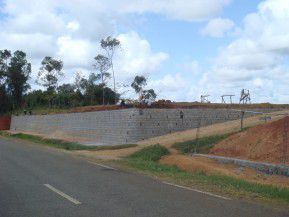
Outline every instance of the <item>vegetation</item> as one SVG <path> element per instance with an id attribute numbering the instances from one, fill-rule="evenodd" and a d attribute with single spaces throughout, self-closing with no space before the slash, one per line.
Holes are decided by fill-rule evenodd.
<path id="1" fill-rule="evenodd" d="M 130 159 L 140 160 L 147 161 L 151 161 L 155 162 L 161 159 L 162 156 L 169 154 L 169 150 L 164 147 L 158 144 L 156 145 L 150 146 L 145 148 L 141 150 L 136 152 L 129 156 Z"/>
<path id="2" fill-rule="evenodd" d="M 4 132 L 0 131 L 0 135 L 15 138 L 17 138 L 33 142 L 39 144 L 56 148 L 68 150 L 113 150 L 127 148 L 136 146 L 136 144 L 130 144 L 111 146 L 88 146 L 84 145 L 74 142 L 70 142 L 57 139 L 52 139 L 44 138 L 39 136 L 26 134 L 21 133 L 15 134 L 11 134 Z"/>
<path id="3" fill-rule="evenodd" d="M 209 150 L 217 143 L 224 139 L 225 139 L 231 135 L 232 134 L 224 134 L 222 135 L 217 135 L 206 137 L 201 138 L 190 141 L 181 142 L 175 143 L 172 147 L 178 150 L 182 153 L 184 154 L 189 153 L 198 153 L 205 154 L 209 153 Z"/>
<path id="4" fill-rule="evenodd" d="M 5 50 L 0 50 L 0 113 L 6 112 L 14 108 L 20 108 L 23 97 L 23 93 L 27 91 L 30 87 L 27 82 L 29 78 L 31 71 L 31 64 L 27 61 L 25 52 L 19 51 L 15 51 L 12 55 L 11 51 Z"/>
<path id="5" fill-rule="evenodd" d="M 120 41 L 118 39 L 114 38 L 113 38 L 109 36 L 105 39 L 102 39 L 101 42 L 101 47 L 106 51 L 107 57 L 109 61 L 111 68 L 110 66 L 113 76 L 113 82 L 114 92 L 116 92 L 115 75 L 113 62 L 113 58 L 116 50 L 120 47 Z M 118 98 L 115 98 L 115 104 L 117 99 Z"/>
<path id="6" fill-rule="evenodd" d="M 101 83 L 102 87 L 105 87 L 107 79 L 110 78 L 110 74 L 106 71 L 108 71 L 110 67 L 111 69 L 111 64 L 110 59 L 102 55 L 98 55 L 94 58 L 96 62 L 94 66 L 96 70 L 97 70 L 101 73 L 97 75 L 96 78 L 101 78 Z M 105 104 L 105 88 L 102 88 L 102 97 L 103 99 L 102 104 Z"/>
<path id="7" fill-rule="evenodd" d="M 147 79 L 143 76 L 136 76 L 131 84 L 131 86 L 135 91 L 138 95 L 139 93 L 139 99 L 141 103 L 148 103 L 155 100 L 157 95 L 156 94 L 154 90 L 152 89 L 145 90 L 144 88 L 147 84 Z"/>
<path id="8" fill-rule="evenodd" d="M 139 170 L 152 175 L 156 175 L 165 179 L 172 180 L 177 183 L 189 186 L 199 186 L 197 187 L 207 190 L 221 192 L 227 194 L 231 194 L 239 196 L 254 196 L 254 198 L 258 198 L 273 199 L 281 200 L 289 203 L 289 188 L 276 187 L 269 185 L 251 183 L 247 181 L 228 176 L 222 175 L 206 175 L 205 173 L 199 172 L 190 173 L 182 170 L 175 166 L 164 165 L 157 162 L 151 161 L 136 160 L 132 159 L 129 159 L 124 162 L 126 166 Z"/>
<path id="9" fill-rule="evenodd" d="M 208 175 L 203 172 L 196 172 L 190 173 L 182 170 L 176 166 L 164 165 L 157 162 L 161 157 L 169 153 L 167 149 L 159 145 L 155 145 L 143 149 L 131 155 L 123 162 L 125 165 L 152 175 L 156 175 L 165 179 L 173 180 L 175 182 L 179 184 L 183 184 L 189 186 L 196 186 L 207 190 L 214 191 L 241 196 L 239 195 L 248 196 L 252 196 L 262 198 L 267 198 L 281 200 L 289 203 L 289 188 L 276 187 L 269 185 L 259 184 L 253 183 L 240 179 L 228 176 L 222 175 Z"/>
<path id="10" fill-rule="evenodd" d="M 48 56 L 44 57 L 41 63 L 36 81 L 36 84 L 40 85 L 45 89 L 28 91 L 32 82 L 30 78 L 31 70 L 31 65 L 28 61 L 25 52 L 17 50 L 13 54 L 8 50 L 0 50 L 0 114 L 13 112 L 23 110 L 29 111 L 38 110 L 43 108 L 47 108 L 55 110 L 60 109 L 65 109 L 75 107 L 97 105 L 116 104 L 120 98 L 120 94 L 116 92 L 115 81 L 115 73 L 113 61 L 114 56 L 117 50 L 120 46 L 120 41 L 112 36 L 101 40 L 100 45 L 103 50 L 94 57 L 94 72 L 90 73 L 87 77 L 82 76 L 80 72 L 76 72 L 74 83 L 64 83 L 60 84 L 60 78 L 64 77 L 65 73 L 63 69 L 64 64 L 62 60 Z M 142 91 L 142 95 L 144 99 L 156 98 L 156 95 L 152 89 Z M 111 76 L 112 71 L 113 83 L 113 89 L 109 88 L 108 82 Z M 125 87 L 129 86 L 126 83 Z"/>

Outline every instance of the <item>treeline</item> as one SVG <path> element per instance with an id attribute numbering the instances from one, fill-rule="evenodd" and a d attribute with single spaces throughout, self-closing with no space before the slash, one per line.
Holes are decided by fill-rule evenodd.
<path id="1" fill-rule="evenodd" d="M 115 81 L 115 74 L 113 62 L 113 58 L 116 50 L 120 47 L 120 43 L 116 38 L 108 37 L 100 41 L 100 45 L 106 55 L 99 54 L 94 57 L 94 62 L 93 66 L 95 71 L 86 78 L 82 77 L 81 74 L 77 72 L 73 83 L 66 83 L 59 85 L 60 78 L 64 75 L 63 68 L 63 62 L 55 58 L 47 56 L 42 60 L 35 83 L 44 87 L 44 90 L 31 90 L 29 83 L 31 76 L 31 63 L 28 62 L 26 54 L 22 51 L 17 50 L 13 53 L 8 50 L 0 50 L 0 113 L 7 113 L 12 111 L 21 109 L 30 110 L 47 107 L 52 108 L 69 108 L 79 106 L 97 105 L 106 104 L 116 104 L 120 99 L 120 94 L 116 92 Z M 131 86 L 139 95 L 139 99 L 142 103 L 146 103 L 156 98 L 156 94 L 152 89 L 148 90 L 144 90 L 146 83 L 146 79 L 142 76 L 136 76 Z M 108 83 L 109 79 L 113 79 L 113 88 L 108 87 Z"/>

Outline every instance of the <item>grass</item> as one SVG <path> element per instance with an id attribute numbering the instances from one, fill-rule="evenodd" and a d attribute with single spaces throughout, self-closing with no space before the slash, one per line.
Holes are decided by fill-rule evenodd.
<path id="1" fill-rule="evenodd" d="M 142 150 L 136 152 L 129 156 L 130 159 L 134 159 L 146 161 L 152 161 L 154 162 L 160 160 L 162 156 L 169 154 L 169 150 L 164 147 L 158 144 L 156 145 L 150 146 L 142 149 Z"/>
<path id="2" fill-rule="evenodd" d="M 69 111 L 69 109 L 67 108 L 56 108 L 42 107 L 39 107 L 35 108 L 31 109 L 31 110 L 34 116 L 35 115 L 50 114 L 61 113 L 65 113 Z M 28 115 L 29 108 L 25 109 L 21 109 L 15 110 L 12 112 L 14 115 L 19 114 L 17 115 L 22 115 L 24 114 L 24 110 L 26 110 Z"/>
<path id="3" fill-rule="evenodd" d="M 232 134 L 224 134 L 222 135 L 217 135 L 206 137 L 201 138 L 190 141 L 182 142 L 175 143 L 172 147 L 178 150 L 183 154 L 190 153 L 194 152 L 204 154 L 209 153 L 209 151 L 214 145 L 215 144 L 229 137 Z"/>
<path id="4" fill-rule="evenodd" d="M 112 146 L 88 146 L 84 145 L 74 142 L 70 142 L 57 139 L 52 139 L 44 138 L 39 136 L 27 134 L 20 133 L 14 134 L 10 134 L 6 132 L 0 131 L 0 135 L 8 137 L 16 138 L 25 140 L 33 142 L 39 144 L 56 148 L 60 149 L 71 150 L 113 150 L 127 148 L 136 146 L 136 144 L 128 144 Z"/>
<path id="5" fill-rule="evenodd" d="M 172 180 L 177 183 L 189 186 L 196 186 L 205 190 L 221 192 L 226 194 L 241 195 L 246 195 L 250 197 L 254 196 L 256 198 L 275 199 L 289 203 L 289 188 L 277 187 L 268 185 L 253 183 L 240 179 L 228 176 L 222 175 L 208 175 L 203 172 L 187 172 L 182 170 L 176 166 L 173 166 L 161 164 L 157 161 L 163 156 L 169 154 L 167 149 L 159 145 L 153 145 L 145 148 L 131 155 L 126 159 L 122 161 L 125 165 L 129 167 L 146 173 L 152 175 Z"/>

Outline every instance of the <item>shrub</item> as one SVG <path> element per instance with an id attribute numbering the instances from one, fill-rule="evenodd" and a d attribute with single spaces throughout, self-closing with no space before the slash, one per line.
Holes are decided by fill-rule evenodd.
<path id="1" fill-rule="evenodd" d="M 130 159 L 133 159 L 147 161 L 156 161 L 160 160 L 162 156 L 169 154 L 169 153 L 168 149 L 158 144 L 157 145 L 153 145 L 142 149 L 142 150 L 136 152 L 129 156 Z"/>

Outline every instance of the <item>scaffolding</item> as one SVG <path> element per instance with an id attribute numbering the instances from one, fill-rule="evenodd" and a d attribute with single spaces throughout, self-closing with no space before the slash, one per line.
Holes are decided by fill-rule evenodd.
<path id="1" fill-rule="evenodd" d="M 250 91 L 245 89 L 242 89 L 241 92 L 239 104 L 246 104 L 251 103 Z"/>
<path id="2" fill-rule="evenodd" d="M 209 102 L 208 97 L 211 95 L 201 95 L 201 103 L 210 103 L 210 100 Z"/>
<path id="3" fill-rule="evenodd" d="M 231 105 L 233 103 L 232 98 L 232 97 L 236 95 L 226 94 L 228 95 L 223 95 L 221 96 L 222 100 L 222 103 L 225 104 L 226 104 L 226 98 L 229 98 L 229 101 Z"/>

